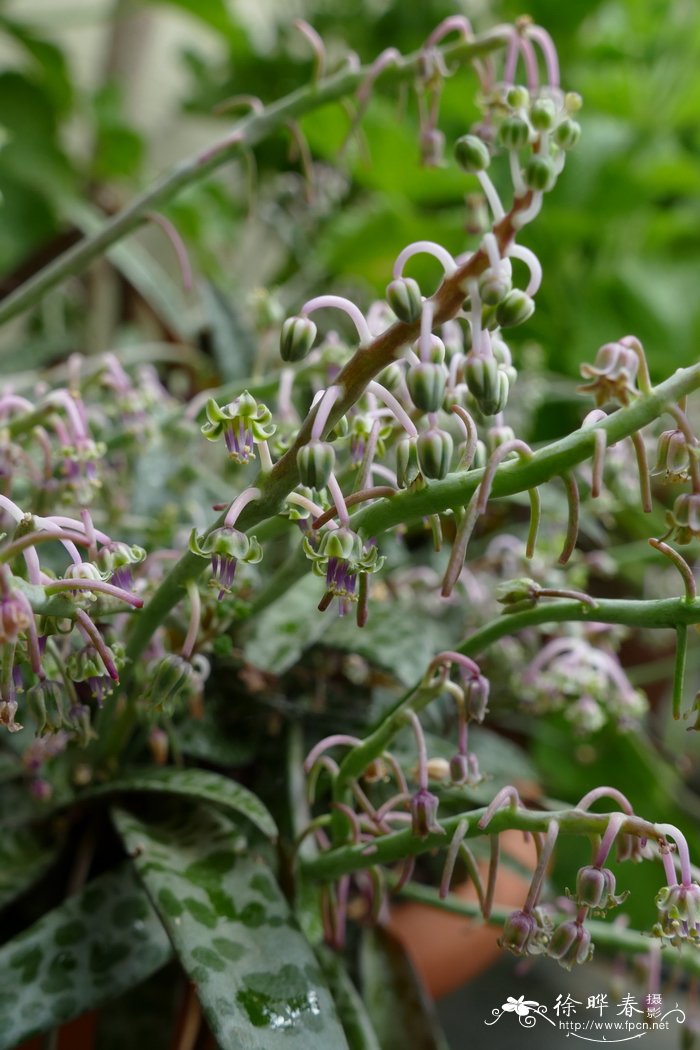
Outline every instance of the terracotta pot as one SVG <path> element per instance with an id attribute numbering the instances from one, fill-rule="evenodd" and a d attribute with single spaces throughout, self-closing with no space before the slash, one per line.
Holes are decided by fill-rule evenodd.
<path id="1" fill-rule="evenodd" d="M 414 901 L 393 906 L 388 926 L 402 943 L 431 996 L 436 999 L 446 995 L 492 965 L 503 951 L 497 944 L 499 928 L 486 925 L 479 919 L 470 920 Z M 501 864 L 497 878 L 494 900 L 495 905 L 518 907 L 523 904 L 530 880 Z M 508 854 L 530 870 L 534 870 L 536 863 L 535 845 L 532 841 L 525 843 L 521 832 L 509 831 L 500 835 L 502 854 Z M 477 901 L 477 894 L 470 881 L 453 888 L 451 892 L 465 901 Z M 482 878 L 486 878 L 486 865 L 480 865 Z"/>

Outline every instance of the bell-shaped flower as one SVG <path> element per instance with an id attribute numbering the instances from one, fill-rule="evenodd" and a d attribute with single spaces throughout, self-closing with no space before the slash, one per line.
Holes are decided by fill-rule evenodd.
<path id="1" fill-rule="evenodd" d="M 606 343 L 598 351 L 594 365 L 582 364 L 581 375 L 590 381 L 578 388 L 580 392 L 591 393 L 599 409 L 610 403 L 627 404 L 631 396 L 636 394 L 636 379 L 639 367 L 639 358 L 633 350 L 620 343 Z"/>
<path id="2" fill-rule="evenodd" d="M 303 540 L 304 551 L 313 564 L 313 570 L 316 575 L 325 576 L 327 592 L 320 606 L 325 609 L 332 599 L 336 597 L 341 601 L 341 613 L 345 611 L 345 603 L 357 600 L 357 578 L 360 573 L 375 573 L 383 566 L 384 560 L 373 543 L 366 544 L 358 534 L 348 527 L 342 527 L 337 529 L 325 531 L 316 550 L 307 536 Z"/>
<path id="3" fill-rule="evenodd" d="M 238 561 L 255 565 L 262 559 L 263 553 L 258 540 L 253 536 L 249 536 L 230 526 L 222 526 L 201 537 L 196 536 L 196 529 L 191 532 L 189 543 L 190 551 L 199 556 L 211 559 L 212 577 L 212 585 L 219 587 L 218 599 L 232 589 Z"/>
<path id="4" fill-rule="evenodd" d="M 572 919 L 562 923 L 553 931 L 547 950 L 547 954 L 558 961 L 562 967 L 570 971 L 575 964 L 581 964 L 589 961 L 593 954 L 594 947 L 591 941 L 591 935 L 583 923 Z"/>
<path id="5" fill-rule="evenodd" d="M 245 464 L 254 457 L 254 446 L 256 442 L 265 441 L 272 437 L 277 427 L 271 422 L 272 416 L 270 410 L 263 404 L 258 403 L 248 391 L 244 391 L 239 397 L 229 404 L 220 407 L 212 397 L 208 401 L 206 407 L 207 422 L 201 427 L 201 432 L 208 440 L 215 441 L 223 436 L 230 458 L 238 464 Z"/>

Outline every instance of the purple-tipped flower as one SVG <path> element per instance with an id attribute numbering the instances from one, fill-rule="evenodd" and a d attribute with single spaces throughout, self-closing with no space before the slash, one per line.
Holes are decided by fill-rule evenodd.
<path id="1" fill-rule="evenodd" d="M 143 548 L 116 541 L 112 541 L 103 546 L 96 559 L 98 566 L 105 572 L 109 574 L 109 579 L 112 584 L 130 592 L 133 586 L 132 566 L 145 560 L 146 552 Z"/>
<path id="2" fill-rule="evenodd" d="M 229 456 L 235 463 L 242 464 L 248 463 L 254 456 L 254 447 L 256 442 L 266 441 L 274 435 L 276 428 L 271 421 L 272 417 L 270 410 L 264 405 L 259 403 L 248 391 L 244 391 L 239 397 L 229 404 L 220 407 L 212 397 L 208 401 L 206 407 L 207 422 L 201 428 L 202 433 L 209 441 L 215 441 L 223 436 Z"/>
<path id="3" fill-rule="evenodd" d="M 464 753 L 460 751 L 453 756 L 449 762 L 449 771 L 451 782 L 456 785 L 463 786 L 461 785 L 477 786 L 484 778 L 480 771 L 477 756 L 473 752 Z"/>
<path id="4" fill-rule="evenodd" d="M 593 955 L 594 947 L 591 941 L 591 935 L 583 923 L 577 920 L 567 920 L 559 925 L 552 934 L 547 950 L 547 954 L 558 961 L 562 967 L 570 971 L 574 965 L 588 962 Z"/>
<path id="5" fill-rule="evenodd" d="M 307 536 L 303 542 L 305 554 L 313 563 L 313 571 L 316 575 L 325 576 L 327 590 L 320 608 L 325 609 L 333 598 L 339 597 L 341 613 L 346 612 L 346 603 L 357 601 L 357 578 L 359 573 L 373 573 L 378 571 L 384 563 L 384 558 L 379 556 L 377 548 L 373 543 L 365 544 L 359 535 L 346 526 L 324 532 L 316 550 Z"/>
<path id="6" fill-rule="evenodd" d="M 618 896 L 615 895 L 616 881 L 613 871 L 592 865 L 579 869 L 577 876 L 575 900 L 579 907 L 586 907 L 603 912 L 622 903 L 628 897 L 628 890 Z"/>
<path id="7" fill-rule="evenodd" d="M 78 692 L 83 700 L 93 698 L 101 709 L 105 698 L 113 693 L 115 681 L 109 674 L 101 655 L 91 643 L 72 653 L 67 662 L 66 668 L 68 675 L 78 688 Z M 112 650 L 108 650 L 110 658 L 116 655 Z"/>
<path id="8" fill-rule="evenodd" d="M 421 788 L 412 796 L 410 803 L 412 833 L 421 839 L 435 833 L 444 834 L 444 830 L 437 821 L 437 812 L 439 804 L 439 799 L 426 788 Z"/>
<path id="9" fill-rule="evenodd" d="M 199 538 L 194 529 L 190 535 L 189 546 L 190 551 L 202 557 L 211 557 L 212 585 L 219 587 L 218 599 L 232 590 L 238 561 L 256 565 L 262 558 L 262 548 L 254 536 L 249 536 L 230 526 L 223 526 Z"/>
<path id="10" fill-rule="evenodd" d="M 663 480 L 669 483 L 674 483 L 688 480 L 689 473 L 690 452 L 686 435 L 679 429 L 664 431 L 660 436 L 658 442 L 656 465 L 652 473 L 656 475 L 663 475 Z"/>
<path id="11" fill-rule="evenodd" d="M 669 938 L 675 943 L 688 940 L 696 944 L 700 943 L 700 886 L 695 882 L 663 887 L 656 896 L 659 921 L 658 927 L 662 936 Z"/>
<path id="12" fill-rule="evenodd" d="M 21 634 L 27 630 L 31 623 L 31 610 L 26 601 L 20 596 L 9 590 L 0 596 L 0 644 L 15 644 Z"/>
<path id="13" fill-rule="evenodd" d="M 503 948 L 518 956 L 529 956 L 542 954 L 546 949 L 551 933 L 551 922 L 538 907 L 531 910 L 522 909 L 511 913 L 504 924 L 502 933 L 498 943 Z"/>
<path id="14" fill-rule="evenodd" d="M 23 726 L 15 720 L 18 708 L 18 704 L 13 694 L 12 698 L 0 699 L 0 725 L 4 726 L 8 732 L 13 733 L 22 730 Z"/>
<path id="15" fill-rule="evenodd" d="M 462 686 L 465 700 L 465 713 L 468 719 L 482 723 L 487 712 L 490 687 L 489 680 L 482 675 L 467 673 L 464 677 Z"/>
<path id="16" fill-rule="evenodd" d="M 694 538 L 700 538 L 700 493 L 691 492 L 679 495 L 674 502 L 672 510 L 667 512 L 667 521 L 672 531 L 673 538 L 680 544 L 687 544 Z"/>

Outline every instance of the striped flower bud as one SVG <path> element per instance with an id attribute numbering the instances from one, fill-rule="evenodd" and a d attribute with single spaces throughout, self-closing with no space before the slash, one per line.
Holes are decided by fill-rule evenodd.
<path id="1" fill-rule="evenodd" d="M 280 340 L 280 354 L 284 362 L 295 362 L 304 359 L 308 354 L 315 340 L 317 332 L 316 324 L 308 318 L 297 316 L 286 319 L 282 326 Z"/>
<path id="2" fill-rule="evenodd" d="M 460 167 L 467 172 L 474 173 L 484 171 L 489 167 L 490 159 L 488 148 L 481 139 L 473 135 L 465 135 L 458 139 L 455 145 L 455 157 Z"/>
<path id="3" fill-rule="evenodd" d="M 421 471 L 426 478 L 433 479 L 443 479 L 449 471 L 453 452 L 453 441 L 449 433 L 437 427 L 431 427 L 430 429 L 420 434 L 417 440 L 417 453 Z"/>
<path id="4" fill-rule="evenodd" d="M 526 120 L 518 116 L 509 116 L 502 123 L 499 130 L 499 139 L 505 148 L 511 150 L 518 150 L 524 147 L 528 143 L 530 134 L 530 128 Z"/>
<path id="5" fill-rule="evenodd" d="M 441 364 L 429 362 L 422 362 L 409 368 L 406 374 L 406 381 L 410 396 L 417 408 L 425 412 L 437 412 L 442 406 L 446 388 L 448 375 L 446 368 Z"/>
<path id="6" fill-rule="evenodd" d="M 394 280 L 386 287 L 386 301 L 398 319 L 406 323 L 410 323 L 417 320 L 421 316 L 423 300 L 419 285 L 414 279 L 401 277 Z"/>
<path id="7" fill-rule="evenodd" d="M 554 141 L 559 148 L 563 150 L 568 150 L 574 147 L 577 143 L 580 137 L 581 131 L 581 127 L 579 123 L 570 119 L 565 119 L 555 128 L 553 136 Z"/>
<path id="8" fill-rule="evenodd" d="M 310 488 L 318 490 L 325 488 L 335 464 L 335 452 L 331 444 L 323 441 L 315 440 L 301 447 L 297 453 L 297 464 L 301 484 Z"/>
<path id="9" fill-rule="evenodd" d="M 407 436 L 398 441 L 396 449 L 396 466 L 397 480 L 400 488 L 409 488 L 421 478 L 421 470 L 418 459 L 416 438 Z"/>
<path id="10" fill-rule="evenodd" d="M 529 188 L 536 191 L 547 192 L 552 189 L 556 181 L 556 170 L 551 158 L 535 153 L 528 161 L 523 172 L 525 184 Z"/>
<path id="11" fill-rule="evenodd" d="M 554 103 L 551 99 L 545 98 L 535 100 L 530 109 L 530 119 L 534 128 L 539 131 L 548 131 L 553 127 L 556 116 L 556 108 Z"/>
<path id="12" fill-rule="evenodd" d="M 513 289 L 498 303 L 495 316 L 499 326 L 505 328 L 517 326 L 524 323 L 531 317 L 535 310 L 535 304 L 533 299 L 523 291 L 519 289 Z"/>
<path id="13" fill-rule="evenodd" d="M 512 287 L 510 267 L 506 260 L 501 260 L 498 266 L 488 268 L 479 279 L 479 290 L 482 302 L 489 306 L 496 306 L 508 295 Z"/>
<path id="14" fill-rule="evenodd" d="M 465 367 L 465 379 L 479 409 L 485 416 L 493 416 L 503 411 L 507 403 L 509 388 L 509 380 L 494 357 L 471 356 L 467 360 Z"/>

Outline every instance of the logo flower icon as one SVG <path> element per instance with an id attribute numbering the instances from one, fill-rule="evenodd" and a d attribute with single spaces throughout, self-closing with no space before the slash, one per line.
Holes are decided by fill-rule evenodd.
<path id="1" fill-rule="evenodd" d="M 537 1001 L 526 1000 L 524 996 L 520 996 L 517 1000 L 513 996 L 508 996 L 506 1001 L 501 1008 L 503 1012 L 514 1012 L 520 1017 L 528 1016 L 530 1012 L 531 1008 L 536 1008 L 540 1005 Z"/>

